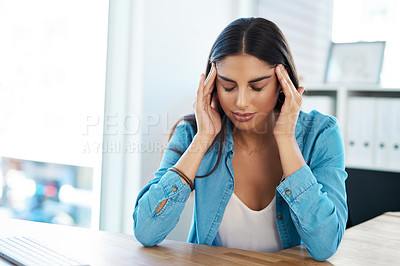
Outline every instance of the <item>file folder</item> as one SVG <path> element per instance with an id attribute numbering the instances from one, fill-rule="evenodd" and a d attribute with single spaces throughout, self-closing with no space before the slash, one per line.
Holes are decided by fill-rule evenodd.
<path id="1" fill-rule="evenodd" d="M 391 117 L 392 99 L 388 98 L 379 98 L 375 100 L 376 102 L 376 106 L 375 113 L 376 111 L 375 122 L 375 131 L 374 154 L 374 161 L 375 165 L 379 168 L 384 168 L 389 167 L 389 157 L 390 141 L 390 137 Z"/>
<path id="2" fill-rule="evenodd" d="M 390 167 L 396 169 L 400 169 L 400 99 L 398 98 L 394 98 L 390 99 L 391 102 L 390 107 L 391 105 L 390 124 L 389 128 L 390 134 L 389 140 L 390 138 L 389 148 L 388 163 Z"/>
<path id="3" fill-rule="evenodd" d="M 370 167 L 373 163 L 374 130 L 375 112 L 375 102 L 373 98 L 369 97 L 350 97 L 348 100 L 348 112 L 346 144 L 346 153 L 347 163 L 351 165 L 362 166 L 366 166 Z"/>

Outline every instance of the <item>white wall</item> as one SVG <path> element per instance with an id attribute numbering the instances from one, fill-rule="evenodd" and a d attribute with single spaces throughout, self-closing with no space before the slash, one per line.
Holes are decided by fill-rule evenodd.
<path id="1" fill-rule="evenodd" d="M 254 0 L 189 1 L 179 0 L 131 0 L 110 0 L 110 7 L 107 76 L 105 116 L 117 113 L 111 120 L 108 127 L 106 119 L 104 130 L 115 129 L 117 134 L 104 135 L 104 142 L 119 144 L 122 148 L 119 152 L 111 151 L 103 153 L 103 166 L 100 228 L 104 230 L 132 234 L 132 214 L 137 193 L 150 179 L 159 166 L 162 153 L 162 146 L 166 141 L 171 127 L 180 116 L 193 112 L 192 108 L 200 75 L 205 69 L 209 51 L 217 36 L 226 25 L 238 17 L 252 15 Z M 190 199 L 177 227 L 168 238 L 185 241 L 192 215 L 193 200 Z M 132 144 L 138 145 L 133 151 L 124 151 L 123 146 Z M 123 132 L 127 129 L 139 129 L 133 134 Z M 128 116 L 133 116 L 138 119 L 125 121 Z"/>
<path id="2" fill-rule="evenodd" d="M 333 4 L 333 0 L 325 0 L 321 1 L 311 0 L 281 0 L 277 1 L 273 0 L 263 0 L 257 2 L 256 9 L 257 15 L 271 20 L 279 26 L 287 38 L 293 54 L 297 69 L 302 85 L 317 84 L 321 84 L 323 81 L 328 54 L 331 42 L 332 30 Z"/>
<path id="3" fill-rule="evenodd" d="M 195 97 L 200 74 L 204 72 L 211 46 L 222 29 L 239 15 L 238 7 L 242 4 L 241 15 L 246 15 L 246 10 L 251 10 L 251 1 L 233 1 L 229 0 L 215 1 L 210 0 L 204 1 L 196 1 L 174 0 L 167 1 L 159 0 L 146 1 L 145 11 L 144 62 L 143 97 L 143 114 L 145 120 L 153 118 L 157 121 L 156 125 L 147 127 L 145 123 L 142 133 L 142 142 L 147 143 L 165 143 L 172 125 L 176 122 L 178 118 L 193 111 L 192 107 Z M 151 178 L 153 173 L 159 166 L 161 154 L 159 150 L 142 152 L 142 186 Z M 177 226 L 167 238 L 185 241 L 192 216 L 193 200 L 190 198 Z"/>
<path id="4" fill-rule="evenodd" d="M 332 38 L 334 42 L 380 41 L 386 41 L 386 45 L 382 68 L 380 85 L 384 87 L 399 87 L 398 70 L 398 63 L 400 56 L 400 35 L 396 33 L 400 27 L 400 2 L 397 0 L 386 0 L 382 1 L 368 0 L 335 0 L 333 19 L 334 21 L 334 26 L 332 30 Z"/>

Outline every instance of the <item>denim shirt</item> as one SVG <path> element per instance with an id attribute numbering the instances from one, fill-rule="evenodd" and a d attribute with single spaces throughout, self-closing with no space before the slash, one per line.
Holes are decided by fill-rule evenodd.
<path id="1" fill-rule="evenodd" d="M 345 181 L 347 177 L 344 167 L 344 148 L 340 130 L 337 120 L 333 117 L 314 111 L 308 114 L 301 111 L 298 118 L 295 130 L 295 137 L 307 165 L 302 167 L 282 181 L 276 188 L 276 221 L 282 245 L 284 249 L 299 245 L 304 244 L 312 257 L 316 260 L 322 261 L 328 259 L 336 252 L 345 230 L 348 214 L 346 199 Z M 177 223 L 191 192 L 190 187 L 182 181 L 176 173 L 166 170 L 177 163 L 181 155 L 167 148 L 165 152 L 160 166 L 153 178 L 140 192 L 137 199 L 133 215 L 134 223 L 134 233 L 138 241 L 145 246 L 152 246 L 162 242 Z M 227 204 L 234 190 L 234 174 L 231 160 L 234 154 L 230 119 L 226 119 L 226 141 L 218 168 L 210 175 L 204 178 L 194 178 L 195 194 L 193 218 L 187 242 L 209 245 L 215 245 L 214 241 Z M 177 127 L 168 145 L 185 151 L 190 144 L 195 134 L 194 130 L 189 123 L 185 123 Z M 218 157 L 218 145 L 212 145 L 202 160 L 197 175 L 201 176 L 209 173 L 215 165 Z M 162 210 L 156 213 L 158 207 L 164 199 L 168 199 Z"/>

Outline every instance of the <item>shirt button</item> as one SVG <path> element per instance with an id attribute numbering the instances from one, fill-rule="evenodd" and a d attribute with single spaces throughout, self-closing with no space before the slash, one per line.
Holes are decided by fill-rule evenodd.
<path id="1" fill-rule="evenodd" d="M 280 215 L 278 215 L 277 218 L 278 220 L 282 220 L 282 216 Z"/>
<path id="2" fill-rule="evenodd" d="M 291 193 L 291 191 L 289 189 L 285 191 L 286 195 L 290 195 Z"/>
<path id="3" fill-rule="evenodd" d="M 174 192 L 177 191 L 177 187 L 175 186 L 173 186 L 172 189 Z"/>

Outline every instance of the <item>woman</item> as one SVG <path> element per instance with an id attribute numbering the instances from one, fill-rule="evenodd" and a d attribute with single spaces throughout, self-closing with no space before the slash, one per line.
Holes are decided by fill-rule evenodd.
<path id="1" fill-rule="evenodd" d="M 176 225 L 191 191 L 196 188 L 193 219 L 188 241 L 194 243 L 239 248 L 267 252 L 273 252 L 301 244 L 305 245 L 313 258 L 320 261 L 325 260 L 335 253 L 343 235 L 347 219 L 347 211 L 345 185 L 344 152 L 340 129 L 335 118 L 314 111 L 309 114 L 300 111 L 304 88 L 299 86 L 294 62 L 286 39 L 275 24 L 262 18 L 243 18 L 235 21 L 226 27 L 218 37 L 211 50 L 207 67 L 208 78 L 202 74 L 198 89 L 194 116 L 183 117 L 184 123 L 175 128 L 159 168 L 154 177 L 139 193 L 133 216 L 135 237 L 146 247 L 160 243 Z"/>

